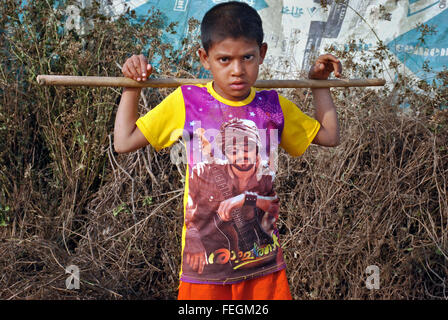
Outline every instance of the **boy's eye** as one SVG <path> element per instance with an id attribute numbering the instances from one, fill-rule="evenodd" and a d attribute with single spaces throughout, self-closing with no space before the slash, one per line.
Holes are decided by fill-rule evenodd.
<path id="1" fill-rule="evenodd" d="M 244 60 L 249 61 L 247 60 L 251 60 L 255 57 L 252 55 L 246 55 L 245 57 L 244 55 Z"/>
<path id="2" fill-rule="evenodd" d="M 219 61 L 223 63 L 225 63 L 229 61 L 229 58 L 227 57 L 223 57 L 219 58 Z"/>

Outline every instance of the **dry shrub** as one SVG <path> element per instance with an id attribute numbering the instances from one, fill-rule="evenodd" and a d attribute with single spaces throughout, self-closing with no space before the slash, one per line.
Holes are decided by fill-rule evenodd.
<path id="1" fill-rule="evenodd" d="M 180 258 L 184 167 L 171 164 L 169 149 L 158 153 L 149 147 L 127 155 L 117 155 L 112 149 L 114 112 L 120 95 L 120 90 L 81 88 L 43 88 L 36 85 L 35 75 L 53 73 L 100 75 L 120 75 L 116 63 L 123 63 L 131 48 L 137 47 L 150 38 L 154 45 L 148 56 L 160 55 L 161 59 L 160 76 L 196 74 L 188 64 L 193 55 L 170 51 L 159 36 L 160 15 L 150 15 L 146 23 L 130 27 L 124 19 L 114 23 L 103 20 L 96 22 L 97 32 L 91 34 L 85 44 L 73 33 L 58 35 L 55 26 L 60 16 L 53 16 L 47 1 L 34 1 L 33 7 L 24 9 L 26 32 L 18 27 L 18 1 L 7 0 L 1 20 L 0 30 L 12 25 L 11 34 L 2 34 L 4 59 L 1 66 L 0 143 L 0 293 L 1 299 L 171 299 L 176 297 Z M 336 148 L 310 147 L 303 157 L 293 158 L 280 151 L 277 191 L 282 202 L 279 226 L 282 237 L 290 285 L 295 299 L 446 299 L 448 209 L 447 205 L 448 143 L 446 135 L 448 120 L 446 109 L 439 108 L 447 101 L 446 72 L 440 74 L 441 86 L 412 83 L 401 74 L 393 89 L 334 89 L 333 94 L 338 107 L 343 143 Z M 170 90 L 146 89 L 139 105 L 142 114 L 158 103 Z M 66 267 L 73 264 L 80 268 L 80 290 L 66 290 Z M 309 92 L 297 90 L 285 93 L 308 113 L 313 114 Z M 365 268 L 376 264 L 380 270 L 380 290 L 367 290 Z M 354 68 L 349 52 L 339 55 Z M 179 69 L 173 70 L 168 62 L 177 58 Z M 406 110 L 396 107 L 404 100 L 411 104 Z M 423 91 L 415 91 L 414 86 L 420 86 Z M 361 73 L 369 68 L 363 64 Z M 41 21 L 35 17 L 49 17 Z"/>
<path id="2" fill-rule="evenodd" d="M 283 194 L 285 242 L 287 250 L 290 282 L 296 298 L 325 299 L 400 299 L 446 298 L 445 290 L 447 270 L 447 175 L 448 171 L 447 138 L 430 127 L 427 119 L 401 112 L 395 107 L 385 104 L 386 99 L 369 90 L 351 89 L 346 98 L 338 103 L 341 126 L 342 144 L 334 149 L 326 149 L 312 146 L 302 159 L 283 160 L 279 177 Z M 365 287 L 366 269 L 370 265 L 377 265 L 380 271 L 380 290 L 370 290 Z"/>
<path id="3" fill-rule="evenodd" d="M 8 0 L 2 8 L 0 19 L 2 60 L 0 76 L 1 85 L 0 126 L 0 251 L 9 253 L 0 257 L 5 272 L 0 281 L 0 298 L 57 298 L 132 297 L 139 289 L 133 284 L 141 278 L 129 278 L 128 271 L 123 269 L 124 278 L 119 276 L 121 265 L 128 263 L 129 257 L 119 262 L 112 279 L 103 285 L 96 279 L 109 269 L 108 262 L 92 265 L 89 259 L 99 244 L 95 244 L 86 251 L 82 244 L 96 224 L 107 223 L 113 228 L 113 221 L 105 221 L 101 214 L 92 214 L 92 208 L 99 206 L 102 210 L 108 198 L 96 201 L 98 197 L 115 189 L 107 182 L 120 183 L 114 179 L 117 172 L 108 157 L 110 134 L 113 130 L 114 115 L 121 91 L 115 88 L 84 88 L 42 87 L 37 85 L 36 76 L 40 74 L 57 74 L 111 76 L 121 76 L 119 66 L 132 54 L 141 50 L 150 58 L 159 57 L 157 76 L 180 76 L 193 70 L 183 66 L 191 60 L 190 52 L 197 44 L 183 41 L 184 56 L 162 41 L 164 27 L 170 33 L 173 25 L 164 26 L 163 17 L 159 12 L 149 12 L 147 17 L 134 25 L 130 24 L 131 11 L 114 21 L 103 16 L 96 16 L 86 10 L 83 14 L 94 19 L 95 31 L 82 37 L 73 31 L 61 32 L 61 23 L 64 19 L 64 10 L 54 11 L 55 1 L 34 1 L 22 7 L 20 0 Z M 84 291 L 65 290 L 65 267 L 78 263 L 81 270 Z M 162 97 L 163 91 L 150 93 L 147 97 L 154 106 Z M 36 272 L 23 272 L 22 264 L 38 265 Z M 130 206 L 133 200 L 124 195 L 124 188 L 115 190 Z M 119 242 L 128 240 L 126 232 L 121 240 L 112 238 L 112 247 L 118 247 Z M 132 210 L 133 223 L 142 216 Z M 45 283 L 51 283 L 58 289 L 45 288 Z M 161 199 L 150 190 L 155 202 Z M 122 205 L 122 200 L 113 198 L 118 206 Z M 176 61 L 177 68 L 173 68 L 169 61 Z M 144 106 L 148 111 L 148 101 L 144 100 Z M 162 292 L 159 284 L 155 292 Z M 107 202 L 108 208 L 116 204 Z M 144 44 L 149 45 L 149 49 L 143 49 Z M 117 225 L 124 226 L 120 220 Z M 48 251 L 49 243 L 53 249 Z M 160 298 L 167 295 L 159 293 Z M 140 243 L 144 237 L 138 237 Z"/>

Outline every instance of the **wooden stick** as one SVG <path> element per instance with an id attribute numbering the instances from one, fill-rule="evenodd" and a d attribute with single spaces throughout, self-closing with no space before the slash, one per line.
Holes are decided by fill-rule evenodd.
<path id="1" fill-rule="evenodd" d="M 182 85 L 205 84 L 212 79 L 190 79 L 180 78 L 158 79 L 149 79 L 145 81 L 138 82 L 126 77 L 107 77 L 85 76 L 46 75 L 38 75 L 37 82 L 41 85 L 70 86 L 114 87 L 177 87 Z M 258 80 L 253 87 L 262 88 L 318 88 L 341 87 L 355 87 L 378 86 L 382 86 L 386 83 L 384 79 L 356 79 L 334 80 L 314 80 L 305 79 L 301 80 Z"/>

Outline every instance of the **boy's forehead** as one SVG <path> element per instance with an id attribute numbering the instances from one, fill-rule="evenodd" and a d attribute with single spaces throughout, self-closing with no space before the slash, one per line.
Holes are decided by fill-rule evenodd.
<path id="1" fill-rule="evenodd" d="M 246 51 L 259 51 L 260 47 L 256 40 L 242 37 L 238 38 L 226 37 L 228 38 L 221 39 L 217 41 L 213 42 L 208 51 L 220 52 L 229 51 L 235 51 L 236 49 L 240 50 L 244 49 Z"/>

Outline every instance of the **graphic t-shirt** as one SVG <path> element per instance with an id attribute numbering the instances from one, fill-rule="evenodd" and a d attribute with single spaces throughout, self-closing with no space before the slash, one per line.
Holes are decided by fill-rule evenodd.
<path id="1" fill-rule="evenodd" d="M 135 123 L 156 151 L 168 147 L 182 138 L 171 150 L 171 159 L 175 161 L 186 161 L 187 165 L 184 199 L 184 222 L 182 236 L 182 257 L 180 279 L 187 282 L 216 284 L 233 283 L 271 273 L 285 268 L 279 235 L 276 224 L 279 214 L 279 200 L 274 189 L 278 145 L 292 155 L 297 156 L 303 154 L 319 130 L 320 123 L 303 113 L 296 105 L 280 95 L 274 90 L 257 91 L 254 87 L 244 101 L 231 101 L 217 95 L 210 81 L 207 85 L 182 85 Z"/>

